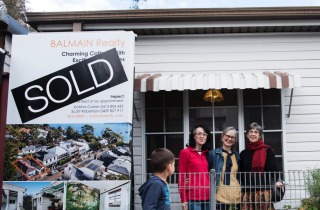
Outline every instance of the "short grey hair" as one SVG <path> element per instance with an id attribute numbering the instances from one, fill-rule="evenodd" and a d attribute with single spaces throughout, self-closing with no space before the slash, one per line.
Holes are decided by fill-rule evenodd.
<path id="1" fill-rule="evenodd" d="M 258 130 L 259 134 L 260 134 L 260 138 L 262 138 L 262 135 L 263 131 L 262 126 L 255 122 L 254 122 L 250 124 L 246 130 L 246 134 L 248 134 L 251 129 L 255 129 Z"/>
<path id="2" fill-rule="evenodd" d="M 224 128 L 223 132 L 221 134 L 221 142 L 222 140 L 224 135 L 229 131 L 234 131 L 236 135 L 235 137 L 235 141 L 233 146 L 236 145 L 237 141 L 237 132 L 236 128 L 235 128 L 231 126 Z"/>

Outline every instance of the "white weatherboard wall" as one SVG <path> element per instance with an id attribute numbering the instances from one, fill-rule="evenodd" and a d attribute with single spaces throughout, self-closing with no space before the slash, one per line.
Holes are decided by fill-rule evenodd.
<path id="1" fill-rule="evenodd" d="M 244 72 L 284 71 L 302 76 L 302 87 L 294 89 L 290 118 L 286 117 L 289 107 L 291 89 L 283 90 L 285 103 L 284 118 L 284 142 L 286 150 L 284 154 L 286 160 L 285 165 L 285 170 L 305 170 L 320 167 L 320 33 L 281 33 L 266 34 L 197 35 L 153 36 L 139 36 L 136 43 L 135 64 L 135 74 L 151 73 L 159 73 L 163 74 L 178 73 L 191 74 L 197 72 Z M 145 173 L 145 140 L 143 136 L 143 112 L 144 108 L 140 100 L 144 95 L 136 92 L 135 101 L 140 121 L 134 121 L 134 145 L 133 149 L 134 155 L 134 174 Z"/>

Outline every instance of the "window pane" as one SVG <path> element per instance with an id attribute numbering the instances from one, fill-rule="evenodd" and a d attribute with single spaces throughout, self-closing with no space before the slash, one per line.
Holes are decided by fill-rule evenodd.
<path id="1" fill-rule="evenodd" d="M 264 129 L 268 130 L 275 129 L 281 129 L 281 114 L 280 107 L 264 107 L 263 110 L 264 128 Z"/>
<path id="2" fill-rule="evenodd" d="M 226 106 L 237 106 L 237 91 L 236 89 L 230 90 L 224 89 L 220 89 L 222 90 L 219 90 L 222 94 L 224 98 L 225 99 L 221 102 L 215 102 L 214 105 L 215 107 Z"/>
<path id="3" fill-rule="evenodd" d="M 153 173 L 152 166 L 151 168 L 151 163 L 149 162 L 151 162 L 149 158 L 147 161 L 147 173 Z"/>
<path id="4" fill-rule="evenodd" d="M 171 151 L 172 151 L 175 157 L 176 158 L 180 157 L 179 156 L 180 151 L 185 147 L 183 140 L 183 136 L 182 134 L 180 135 L 166 135 L 166 143 L 165 147 Z"/>
<path id="5" fill-rule="evenodd" d="M 257 122 L 258 124 L 262 125 L 261 114 L 261 108 L 258 108 L 250 107 L 248 108 L 244 108 L 244 116 L 245 128 L 247 128 L 247 126 L 253 122 Z"/>
<path id="6" fill-rule="evenodd" d="M 166 108 L 171 107 L 177 107 L 182 108 L 183 104 L 183 91 L 170 91 L 168 92 L 169 91 L 165 92 L 165 104 Z"/>
<path id="7" fill-rule="evenodd" d="M 250 89 L 246 89 L 244 90 L 243 91 L 243 102 L 244 106 L 255 105 L 261 105 L 261 103 L 260 90 L 258 89 L 259 90 Z"/>
<path id="8" fill-rule="evenodd" d="M 222 146 L 221 137 L 221 133 L 215 133 L 215 148 L 218 148 Z"/>
<path id="9" fill-rule="evenodd" d="M 163 148 L 164 146 L 164 135 L 146 135 L 146 141 L 147 155 L 147 159 L 150 159 L 152 151 L 158 148 Z"/>
<path id="10" fill-rule="evenodd" d="M 146 138 L 147 138 L 146 142 L 147 160 L 147 173 L 153 173 L 153 171 L 150 162 L 151 154 L 155 149 L 159 148 L 163 148 L 164 146 L 164 135 L 147 135 Z"/>
<path id="11" fill-rule="evenodd" d="M 197 90 L 195 91 L 189 91 L 189 107 L 211 107 L 212 105 L 212 103 L 210 102 L 205 102 L 203 98 L 206 92 L 206 90 Z"/>
<path id="12" fill-rule="evenodd" d="M 179 163 L 178 159 L 175 159 L 175 173 L 172 175 L 168 177 L 167 178 L 167 182 L 170 183 L 177 183 L 178 181 L 178 176 L 179 178 L 178 171 L 179 173 L 178 169 L 179 168 L 178 166 L 178 161 Z"/>
<path id="13" fill-rule="evenodd" d="M 164 103 L 164 92 L 166 91 L 153 92 L 149 92 L 151 91 L 145 93 L 145 104 L 146 108 L 159 108 L 163 107 Z"/>
<path id="14" fill-rule="evenodd" d="M 163 132 L 164 123 L 163 122 L 163 114 L 164 116 L 163 110 L 157 109 L 146 109 L 146 132 Z"/>
<path id="15" fill-rule="evenodd" d="M 276 157 L 276 161 L 280 171 L 283 171 L 283 164 L 282 157 Z"/>
<path id="16" fill-rule="evenodd" d="M 213 149 L 213 133 L 208 134 L 210 135 L 209 146 L 208 144 L 209 149 Z M 211 130 L 210 126 L 209 129 Z"/>
<path id="17" fill-rule="evenodd" d="M 263 97 L 262 101 L 263 99 L 263 104 L 266 105 L 280 105 L 281 103 L 280 90 L 276 89 L 263 89 L 262 94 Z"/>
<path id="18" fill-rule="evenodd" d="M 189 110 L 189 126 L 190 126 L 189 130 L 194 126 L 197 124 L 204 124 L 211 128 L 213 127 L 212 122 L 212 108 L 198 108 L 194 109 L 194 108 Z"/>
<path id="19" fill-rule="evenodd" d="M 281 134 L 280 132 L 274 133 L 275 132 L 270 133 L 268 132 L 264 132 L 264 142 L 273 148 L 275 155 L 282 155 L 282 145 Z"/>
<path id="20" fill-rule="evenodd" d="M 238 112 L 237 107 L 231 108 L 225 108 L 219 107 L 214 109 L 215 125 L 215 131 L 223 131 L 224 128 L 228 126 L 232 126 L 238 129 Z"/>
<path id="21" fill-rule="evenodd" d="M 146 144 L 147 150 L 147 173 L 153 173 L 150 163 L 151 154 L 155 149 L 160 148 L 166 148 L 172 151 L 174 155 L 177 163 L 180 151 L 184 148 L 185 148 L 185 145 L 183 145 L 183 134 L 179 135 L 146 135 L 147 141 L 147 146 Z M 178 166 L 176 164 L 176 170 L 177 170 Z"/>
<path id="22" fill-rule="evenodd" d="M 171 110 L 166 110 L 166 118 L 165 116 L 166 122 L 166 131 L 169 132 L 176 132 L 183 131 L 183 110 L 181 109 L 169 109 Z M 154 120 L 156 120 L 155 118 Z"/>
<path id="23" fill-rule="evenodd" d="M 185 148 L 185 146 L 183 142 L 183 134 L 178 134 L 180 135 L 166 135 L 167 138 L 166 141 L 165 147 L 171 151 L 174 155 L 175 159 L 175 165 L 176 170 L 175 174 L 176 173 L 180 172 L 178 171 L 179 165 L 178 167 L 179 158 L 179 154 L 181 150 Z M 170 180 L 170 183 L 177 183 L 177 176 L 171 176 L 167 178 Z"/>

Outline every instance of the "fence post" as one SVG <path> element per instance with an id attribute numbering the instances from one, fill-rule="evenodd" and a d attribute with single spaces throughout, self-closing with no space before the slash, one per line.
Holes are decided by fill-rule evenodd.
<path id="1" fill-rule="evenodd" d="M 215 210 L 216 208 L 216 184 L 214 183 L 216 183 L 215 179 L 216 181 L 216 174 L 214 169 L 211 169 L 210 172 L 210 210 Z"/>

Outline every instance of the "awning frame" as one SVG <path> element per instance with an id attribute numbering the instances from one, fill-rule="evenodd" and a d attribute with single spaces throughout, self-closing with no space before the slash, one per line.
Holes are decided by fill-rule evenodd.
<path id="1" fill-rule="evenodd" d="M 266 71 L 262 73 L 257 72 L 229 73 L 218 73 L 214 72 L 206 73 L 181 73 L 175 74 L 145 73 L 136 76 L 134 83 L 134 90 L 142 92 L 151 91 L 157 92 L 162 90 L 166 91 L 179 90 L 177 91 L 190 90 L 197 90 L 220 89 L 255 89 L 262 88 L 266 89 L 275 88 L 279 89 L 286 88 L 291 88 L 289 108 L 287 116 L 289 118 L 291 114 L 293 91 L 295 87 L 301 87 L 301 79 L 300 75 L 296 75 L 285 72 L 277 71 L 274 72 Z M 135 113 L 138 121 L 138 113 L 134 104 Z"/>
<path id="2" fill-rule="evenodd" d="M 285 88 L 293 88 L 301 86 L 301 79 L 299 75 L 296 75 L 285 72 L 276 71 L 274 72 L 266 71 L 262 73 L 256 72 L 225 73 L 208 72 L 190 73 L 191 72 L 185 73 L 166 74 L 154 73 L 144 73 L 136 76 L 134 84 L 134 90 L 142 92 L 151 91 L 158 91 L 162 90 L 167 91 L 177 90 L 181 91 L 186 90 L 197 90 L 220 89 L 254 89 L 263 88 L 265 89 L 276 88 L 280 89 Z"/>
<path id="3" fill-rule="evenodd" d="M 289 108 L 287 116 L 287 118 L 290 118 L 291 112 L 292 101 L 294 88 L 292 88 L 291 91 L 290 97 Z"/>

